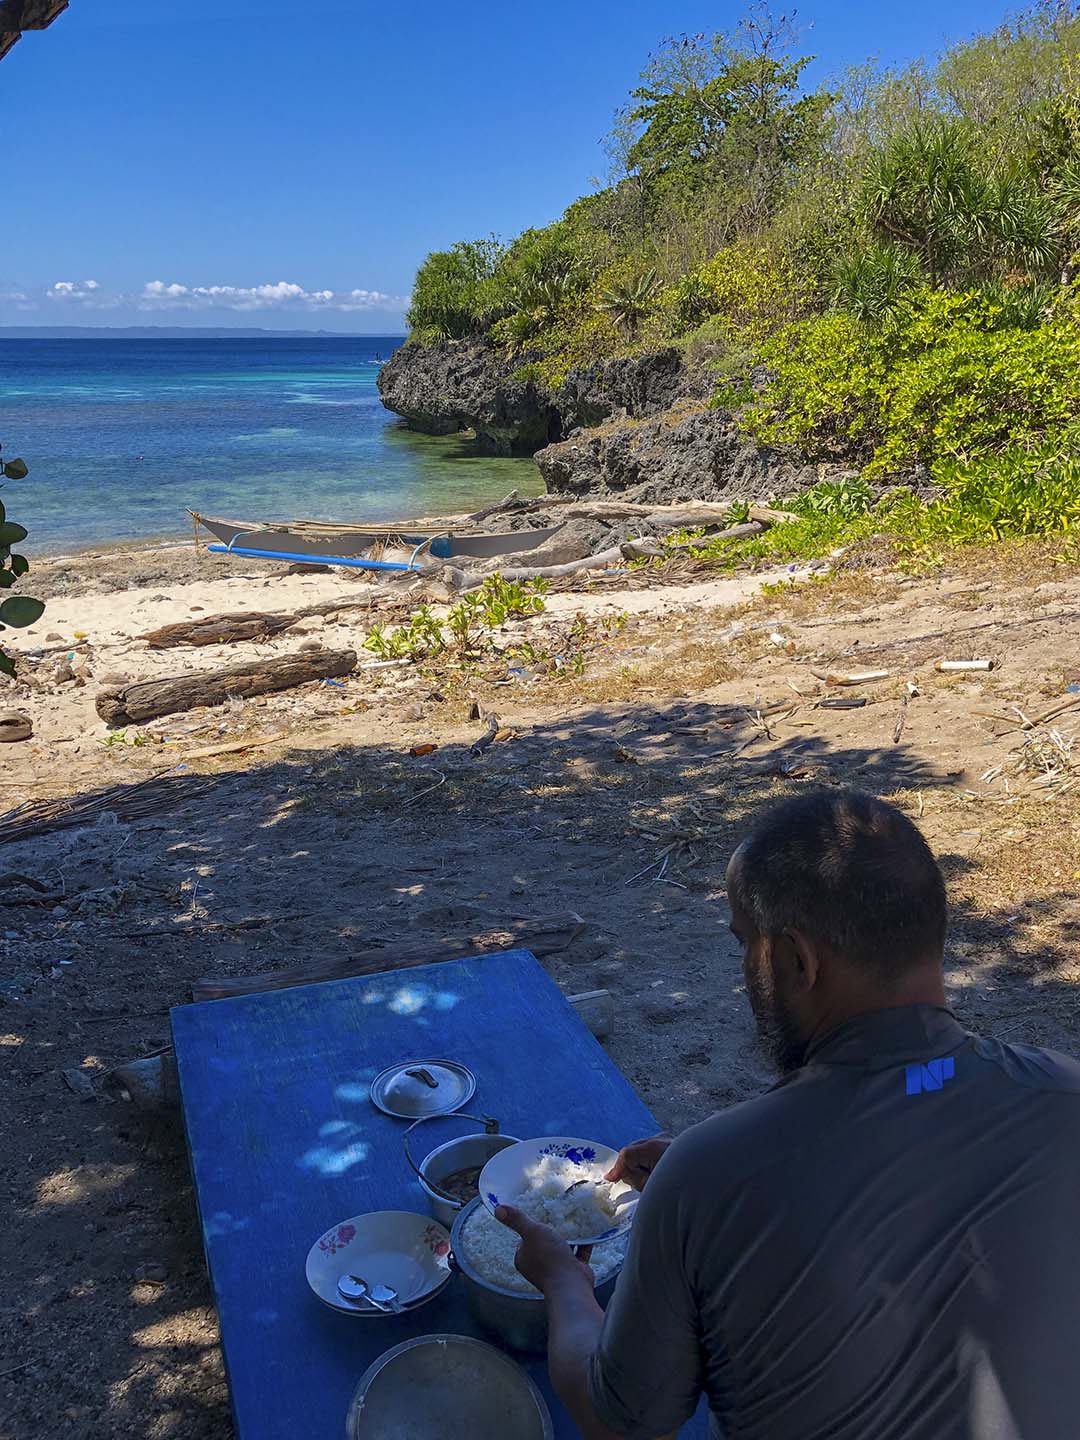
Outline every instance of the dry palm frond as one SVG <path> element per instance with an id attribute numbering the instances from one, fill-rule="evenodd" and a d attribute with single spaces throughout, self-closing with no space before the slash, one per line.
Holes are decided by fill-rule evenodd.
<path id="1" fill-rule="evenodd" d="M 1077 731 L 1063 732 L 1055 728 L 1037 727 L 1029 731 L 1017 753 L 1017 770 L 1031 778 L 1031 785 L 1044 789 L 1053 789 L 1060 794 L 1072 787 L 1080 770 L 1080 754 L 1076 753 Z"/>
<path id="2" fill-rule="evenodd" d="M 133 784 L 117 785 L 75 799 L 61 798 L 26 802 L 0 816 L 0 843 L 29 839 L 60 829 L 92 824 L 104 813 L 112 813 L 121 821 L 137 820 L 198 797 L 215 783 L 211 777 L 160 775 Z"/>

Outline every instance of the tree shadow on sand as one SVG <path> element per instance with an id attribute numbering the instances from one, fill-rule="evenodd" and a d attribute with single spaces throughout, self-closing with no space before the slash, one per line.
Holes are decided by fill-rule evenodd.
<path id="1" fill-rule="evenodd" d="M 632 999 L 638 1023 L 676 1032 L 686 1006 L 713 1008 L 719 1020 L 742 1006 L 732 946 L 724 937 L 723 874 L 730 851 L 763 802 L 817 784 L 852 784 L 886 795 L 953 788 L 959 783 L 905 746 L 842 748 L 813 735 L 781 743 L 768 740 L 767 717 L 688 701 L 665 706 L 597 705 L 494 745 L 479 759 L 461 742 L 416 759 L 393 748 L 346 745 L 209 776 L 174 770 L 166 805 L 144 816 L 8 843 L 4 870 L 62 877 L 66 896 L 59 914 L 30 905 L 8 909 L 0 1016 L 9 1081 L 0 1164 L 9 1206 L 9 1287 L 0 1315 L 0 1402 L 13 1440 L 55 1432 L 226 1440 L 231 1424 L 181 1130 L 103 1097 L 87 1100 L 67 1087 L 61 1071 L 76 1068 L 96 1083 L 108 1067 L 169 1044 L 168 1012 L 201 976 L 241 975 L 434 934 L 478 920 L 578 910 L 591 925 L 572 958 L 546 961 L 555 979 L 581 976 L 630 995 L 637 956 L 663 951 L 672 980 L 657 996 Z M 1062 1038 L 1076 1013 L 1077 993 L 1069 976 L 1080 928 L 1075 896 L 1065 893 L 1025 904 L 1007 919 L 964 905 L 953 918 L 953 989 L 963 1020 L 1016 1026 L 1012 1039 Z M 742 1092 L 727 1082 L 687 1093 L 702 1112 Z M 970 861 L 945 855 L 955 877 Z M 709 1056 L 685 1055 L 686 1065 L 703 1067 Z M 629 1071 L 636 1084 L 668 1083 Z"/>

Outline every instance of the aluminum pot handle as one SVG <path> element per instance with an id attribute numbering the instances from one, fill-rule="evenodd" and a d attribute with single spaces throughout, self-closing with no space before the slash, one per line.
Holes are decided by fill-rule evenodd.
<path id="1" fill-rule="evenodd" d="M 410 1124 L 404 1133 L 403 1144 L 406 1160 L 412 1170 L 425 1186 L 440 1198 L 456 1205 L 460 1205 L 458 1198 L 443 1190 L 434 1181 L 423 1175 L 410 1150 L 409 1137 L 418 1126 L 429 1121 L 452 1118 L 464 1118 L 483 1125 L 485 1134 L 493 1135 L 499 1133 L 499 1121 L 492 1117 L 478 1117 L 459 1110 L 435 1115 L 421 1116 Z"/>

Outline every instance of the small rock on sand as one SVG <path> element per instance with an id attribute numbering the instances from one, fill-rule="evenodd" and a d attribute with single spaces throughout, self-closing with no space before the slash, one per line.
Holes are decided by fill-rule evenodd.
<path id="1" fill-rule="evenodd" d="M 18 711 L 2 711 L 0 715 L 0 742 L 11 742 L 24 740 L 30 738 L 33 732 L 31 720 L 27 715 Z"/>

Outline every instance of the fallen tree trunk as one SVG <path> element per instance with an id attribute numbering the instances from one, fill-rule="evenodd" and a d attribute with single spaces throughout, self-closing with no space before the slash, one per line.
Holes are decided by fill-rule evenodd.
<path id="1" fill-rule="evenodd" d="M 664 552 L 658 549 L 657 541 L 652 537 L 635 537 L 591 556 L 559 564 L 544 567 L 514 566 L 510 567 L 495 565 L 489 573 L 498 573 L 507 582 L 539 578 L 558 578 L 590 570 L 604 569 L 619 562 L 645 558 L 660 558 Z M 728 527 L 707 537 L 710 543 L 716 540 L 742 538 L 763 533 L 767 527 L 763 522 L 755 521 Z M 464 588 L 468 590 L 479 588 L 487 574 L 472 579 Z"/>
<path id="2" fill-rule="evenodd" d="M 601 569 L 625 559 L 633 557 L 632 551 L 628 556 L 624 551 L 624 547 L 620 545 L 581 559 L 554 565 L 538 567 L 520 566 L 508 567 L 496 566 L 491 573 L 499 573 L 505 581 L 520 581 L 532 578 L 555 578 L 592 569 Z M 472 580 L 465 589 L 477 589 L 487 577 L 483 575 Z M 629 541 L 624 543 L 628 549 L 640 541 Z"/>
<path id="3" fill-rule="evenodd" d="M 289 628 L 299 617 L 281 613 L 226 613 L 168 624 L 138 637 L 152 649 L 162 649 L 185 645 L 197 646 L 234 643 L 239 641 L 267 639 Z"/>
<path id="4" fill-rule="evenodd" d="M 712 526 L 723 526 L 719 532 L 724 536 L 739 527 L 726 523 L 732 515 L 732 507 L 728 505 L 667 505 L 661 510 L 649 510 L 648 521 L 651 526 L 666 527 L 670 530 L 707 530 Z M 784 520 L 795 520 L 796 516 L 789 516 L 781 510 L 773 510 L 757 505 L 750 505 L 750 519 L 741 523 L 756 526 L 757 532 L 783 522 L 769 517 L 782 516 Z"/>
<path id="5" fill-rule="evenodd" d="M 352 672 L 357 658 L 355 651 L 318 650 L 277 656 L 222 670 L 184 673 L 180 675 L 110 687 L 99 692 L 96 701 L 97 714 L 111 727 L 142 723 L 160 716 L 181 712 L 197 707 L 221 704 L 233 696 L 244 698 L 283 690 L 324 678 L 342 676 Z"/>
<path id="6" fill-rule="evenodd" d="M 192 1000 L 200 1001 L 273 991 L 304 984 L 363 976 L 524 947 L 537 957 L 565 950 L 586 928 L 583 917 L 571 911 L 537 919 L 523 919 L 478 932 L 388 945 L 381 949 L 368 949 L 349 956 L 328 958 L 255 976 L 228 978 L 205 978 L 192 985 Z"/>
<path id="7" fill-rule="evenodd" d="M 652 505 L 647 503 L 598 501 L 593 503 L 571 504 L 566 518 L 599 519 L 617 519 L 644 516 L 657 525 L 668 524 L 673 528 L 685 528 L 723 524 L 730 519 L 732 506 L 728 504 L 689 501 L 670 505 Z M 752 504 L 748 508 L 749 520 L 765 526 L 788 522 L 799 518 L 793 514 L 763 505 Z"/>
<path id="8" fill-rule="evenodd" d="M 172 623 L 138 636 L 152 649 L 172 648 L 183 645 L 199 646 L 265 639 L 286 631 L 300 620 L 356 610 L 378 610 L 384 603 L 394 607 L 404 603 L 404 597 L 374 592 L 362 599 L 334 599 L 307 606 L 293 612 L 245 612 L 225 613 Z"/>
<path id="9" fill-rule="evenodd" d="M 499 504 L 467 518 L 473 520 L 501 511 L 509 512 L 566 506 L 565 519 L 613 520 L 646 517 L 658 524 L 667 522 L 674 528 L 723 524 L 730 516 L 732 505 L 728 503 L 688 501 L 665 505 L 626 501 L 603 501 L 581 502 L 568 497 L 548 494 L 530 499 L 513 499 L 509 496 Z M 790 522 L 800 518 L 792 513 L 755 503 L 748 506 L 749 519 L 765 526 Z"/>

